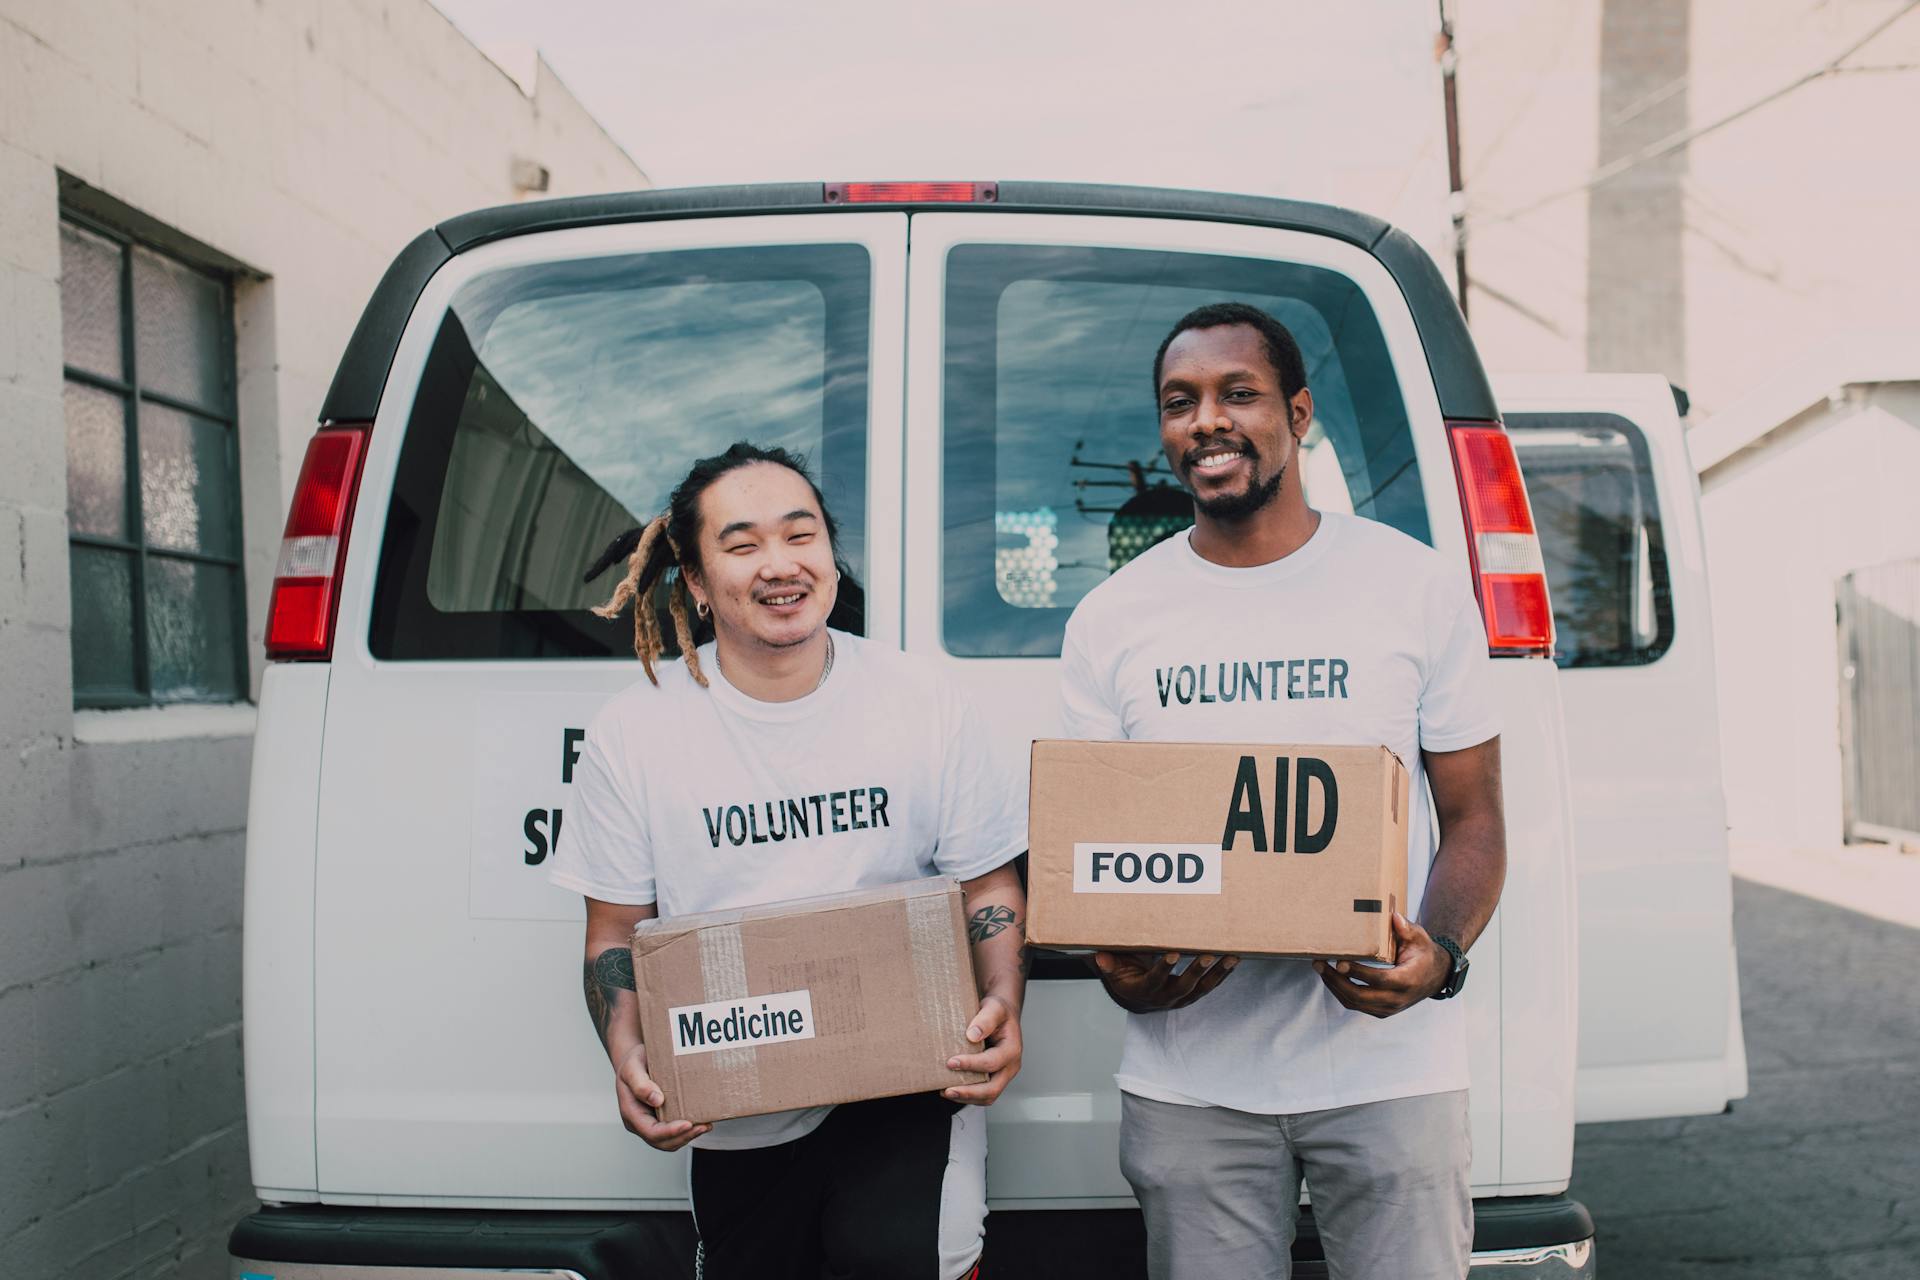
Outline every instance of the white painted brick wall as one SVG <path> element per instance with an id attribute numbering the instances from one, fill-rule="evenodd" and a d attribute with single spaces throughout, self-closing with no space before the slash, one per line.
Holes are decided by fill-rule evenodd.
<path id="1" fill-rule="evenodd" d="M 532 101 L 421 0 L 0 0 L 0 673 L 0 1202 L 0 1276 L 160 1280 L 225 1277 L 225 1233 L 251 1203 L 241 1096 L 240 909 L 249 736 L 78 742 L 72 700 L 60 323 L 57 173 L 64 172 L 258 272 L 235 287 L 249 644 L 257 652 L 284 503 L 339 353 L 370 290 L 400 246 L 436 219 L 510 199 L 509 160 L 521 154 L 549 167 L 555 195 L 647 185 L 643 175 L 550 75 Z"/>

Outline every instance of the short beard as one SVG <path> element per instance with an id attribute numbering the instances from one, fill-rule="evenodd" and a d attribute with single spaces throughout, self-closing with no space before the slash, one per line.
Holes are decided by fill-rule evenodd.
<path id="1" fill-rule="evenodd" d="M 1271 479 L 1263 482 L 1256 478 L 1243 492 L 1206 500 L 1195 497 L 1194 502 L 1197 511 L 1212 520 L 1231 523 L 1251 517 L 1268 505 L 1276 498 L 1284 480 L 1287 468 L 1285 463 Z"/>

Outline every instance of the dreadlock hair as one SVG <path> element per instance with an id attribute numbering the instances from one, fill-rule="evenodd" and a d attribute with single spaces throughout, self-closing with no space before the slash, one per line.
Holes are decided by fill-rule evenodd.
<path id="1" fill-rule="evenodd" d="M 1243 325 L 1255 329 L 1260 335 L 1279 383 L 1283 398 L 1288 402 L 1307 385 L 1303 356 L 1295 339 L 1285 326 L 1266 311 L 1244 303 L 1228 302 L 1204 305 L 1189 312 L 1178 320 L 1160 344 L 1154 359 L 1153 370 L 1154 395 L 1157 399 L 1166 353 L 1175 338 L 1191 330 Z"/>
<path id="2" fill-rule="evenodd" d="M 700 501 L 706 490 L 724 475 L 743 467 L 761 463 L 785 467 L 806 481 L 819 508 L 841 580 L 828 626 L 856 633 L 864 632 L 864 593 L 839 554 L 839 528 L 802 456 L 778 446 L 763 447 L 741 440 L 719 454 L 696 461 L 670 495 L 666 511 L 646 525 L 617 537 L 584 576 L 589 583 L 624 554 L 628 569 L 609 600 L 591 611 L 611 621 L 629 604 L 633 606 L 634 650 L 652 684 L 659 685 L 654 665 L 669 650 L 660 614 L 652 602 L 657 585 L 671 572 L 666 607 L 676 646 L 693 679 L 703 688 L 709 685 L 696 653 L 699 645 L 712 636 L 712 623 L 697 617 L 685 578 L 686 567 L 699 568 Z"/>

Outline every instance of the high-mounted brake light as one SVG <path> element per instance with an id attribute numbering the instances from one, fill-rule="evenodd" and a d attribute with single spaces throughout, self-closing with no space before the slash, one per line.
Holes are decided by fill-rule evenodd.
<path id="1" fill-rule="evenodd" d="M 997 184 L 992 182 L 926 181 L 893 181 L 889 182 L 850 182 L 825 184 L 823 198 L 829 204 L 880 203 L 990 203 L 997 202 Z"/>
<path id="2" fill-rule="evenodd" d="M 1467 528 L 1476 590 L 1492 656 L 1550 656 L 1554 642 L 1554 625 L 1542 554 L 1524 482 L 1510 439 L 1499 423 L 1449 422 L 1449 435 Z"/>
<path id="3" fill-rule="evenodd" d="M 267 625 L 266 650 L 268 660 L 330 660 L 349 530 L 370 424 L 329 425 L 318 430 L 309 442 L 293 496 L 277 563 Z"/>

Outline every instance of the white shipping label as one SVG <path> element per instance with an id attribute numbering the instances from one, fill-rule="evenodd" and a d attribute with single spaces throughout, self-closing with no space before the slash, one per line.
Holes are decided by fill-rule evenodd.
<path id="1" fill-rule="evenodd" d="M 1223 853 L 1217 845 L 1196 844 L 1182 845 L 1118 842 L 1074 844 L 1074 892 L 1082 893 L 1221 894 Z"/>
<path id="2" fill-rule="evenodd" d="M 674 1054 L 683 1055 L 816 1038 L 810 990 L 801 990 L 669 1008 L 668 1016 Z"/>

